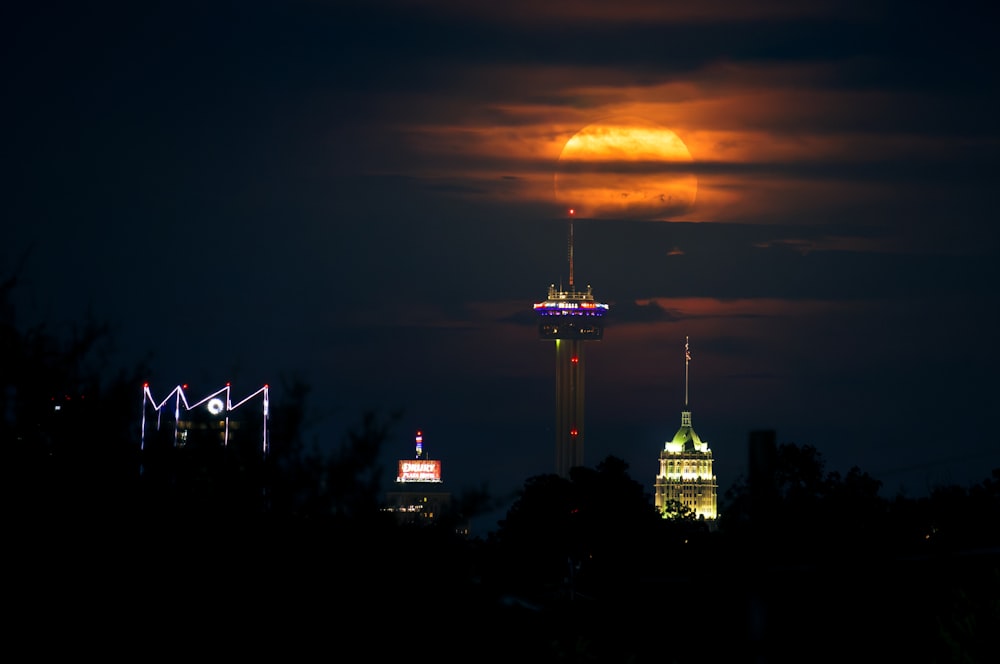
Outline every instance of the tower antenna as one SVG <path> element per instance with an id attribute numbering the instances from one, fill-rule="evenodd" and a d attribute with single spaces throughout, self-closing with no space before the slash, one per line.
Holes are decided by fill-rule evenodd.
<path id="1" fill-rule="evenodd" d="M 568 249 L 569 279 L 568 285 L 571 291 L 573 290 L 574 282 L 574 233 L 573 216 L 575 212 L 574 208 L 569 210 Z"/>

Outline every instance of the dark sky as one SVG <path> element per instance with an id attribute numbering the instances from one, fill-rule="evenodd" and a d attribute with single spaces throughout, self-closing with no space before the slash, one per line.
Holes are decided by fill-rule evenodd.
<path id="1" fill-rule="evenodd" d="M 310 383 L 310 435 L 333 446 L 367 409 L 403 411 L 385 460 L 388 485 L 397 459 L 411 456 L 417 428 L 450 485 L 507 493 L 554 467 L 554 349 L 538 338 L 531 305 L 568 276 L 566 202 L 553 184 L 563 148 L 580 130 L 621 117 L 641 118 L 684 142 L 697 185 L 695 203 L 662 219 L 607 210 L 574 223 L 574 275 L 612 308 L 604 340 L 587 346 L 587 465 L 615 454 L 651 492 L 660 449 L 679 427 L 684 395 L 684 339 L 691 343 L 689 395 L 695 429 L 714 451 L 721 494 L 746 468 L 748 432 L 774 428 L 780 442 L 815 445 L 834 471 L 857 466 L 882 480 L 888 493 L 923 494 L 933 483 L 978 483 L 1000 464 L 998 354 L 998 62 L 995 18 L 985 3 L 838 2 L 449 2 L 313 2 L 25 3 L 2 11 L 4 272 L 20 269 L 19 319 L 71 326 L 88 311 L 112 324 L 124 365 L 152 354 L 152 392 L 164 396 L 179 382 L 201 397 L 232 381 L 234 401 L 268 383 L 276 400 L 283 380 L 294 375 Z M 671 174 L 648 158 L 607 172 Z"/>

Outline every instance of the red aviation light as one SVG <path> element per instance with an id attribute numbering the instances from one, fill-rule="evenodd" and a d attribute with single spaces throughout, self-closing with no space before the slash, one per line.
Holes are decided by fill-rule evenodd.
<path id="1" fill-rule="evenodd" d="M 575 427 L 571 429 L 570 434 L 573 438 L 577 437 L 579 432 L 578 431 Z"/>
<path id="2" fill-rule="evenodd" d="M 571 363 L 576 364 L 578 364 L 579 360 L 579 357 L 577 356 L 573 356 L 571 359 Z"/>

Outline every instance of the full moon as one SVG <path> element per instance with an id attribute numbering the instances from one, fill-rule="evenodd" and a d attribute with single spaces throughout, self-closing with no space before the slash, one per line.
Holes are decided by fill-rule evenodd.
<path id="1" fill-rule="evenodd" d="M 645 220 L 668 220 L 688 212 L 694 205 L 697 192 L 697 178 L 691 170 L 692 157 L 686 145 L 674 132 L 645 119 L 630 117 L 618 117 L 592 124 L 577 132 L 564 146 L 559 157 L 554 179 L 555 198 L 562 207 L 574 209 L 576 217 Z"/>

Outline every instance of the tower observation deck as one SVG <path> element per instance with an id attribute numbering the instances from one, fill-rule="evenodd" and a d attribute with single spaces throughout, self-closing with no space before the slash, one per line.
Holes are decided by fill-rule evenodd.
<path id="1" fill-rule="evenodd" d="M 533 305 L 539 321 L 539 337 L 543 340 L 554 340 L 556 349 L 555 388 L 555 420 L 556 474 L 568 478 L 571 467 L 584 465 L 584 436 L 585 425 L 584 416 L 585 377 L 584 342 L 602 340 L 605 318 L 610 305 L 596 301 L 590 285 L 584 290 L 577 290 L 573 283 L 573 228 L 571 220 L 569 238 L 569 287 L 565 290 L 550 284 L 545 301 Z"/>

